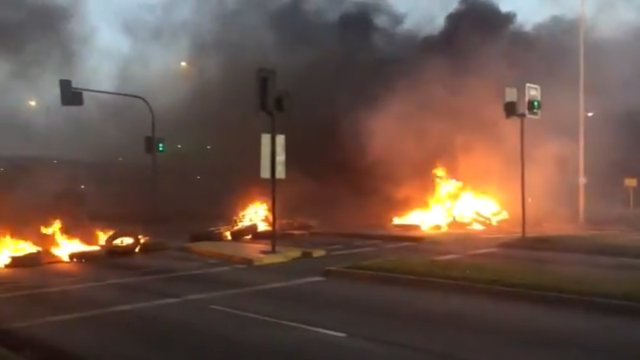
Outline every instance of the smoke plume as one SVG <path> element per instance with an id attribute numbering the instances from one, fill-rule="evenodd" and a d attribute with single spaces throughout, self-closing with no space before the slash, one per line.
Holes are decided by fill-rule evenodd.
<path id="1" fill-rule="evenodd" d="M 385 218 L 398 209 L 422 203 L 431 186 L 431 169 L 438 163 L 450 169 L 453 176 L 498 197 L 510 209 L 517 209 L 519 200 L 519 134 L 517 120 L 505 120 L 501 110 L 505 85 L 522 87 L 528 81 L 543 86 L 543 119 L 527 121 L 526 137 L 528 192 L 535 214 L 568 219 L 574 217 L 577 191 L 578 70 L 578 27 L 576 18 L 555 16 L 531 26 L 524 26 L 527 14 L 513 14 L 486 0 L 461 0 L 440 27 L 424 34 L 405 29 L 406 19 L 389 2 L 369 0 L 304 1 L 300 0 L 240 0 L 221 2 L 191 0 L 144 5 L 144 11 L 124 18 L 120 26 L 128 45 L 113 61 L 108 77 L 77 64 L 75 76 L 97 86 L 143 94 L 155 105 L 160 131 L 167 139 L 171 150 L 160 159 L 165 164 L 180 163 L 210 178 L 208 197 L 231 204 L 248 195 L 251 188 L 265 186 L 258 177 L 259 133 L 268 131 L 268 120 L 257 112 L 255 69 L 266 66 L 277 69 L 279 87 L 292 93 L 293 109 L 278 119 L 279 129 L 287 135 L 287 180 L 281 183 L 285 207 L 291 211 L 341 218 Z M 639 45 L 633 41 L 640 31 L 631 27 L 606 32 L 589 28 L 586 44 L 586 107 L 596 114 L 587 123 L 587 173 L 593 204 L 612 205 L 600 200 L 616 198 L 623 176 L 640 171 L 624 156 L 638 150 L 633 138 L 640 129 L 633 121 L 640 111 L 634 96 L 640 89 Z M 46 21 L 37 21 L 40 27 L 25 28 L 18 37 L 11 36 L 7 24 L 0 22 L 0 43 L 15 41 L 1 47 L 0 56 L 15 84 L 20 77 L 24 84 L 64 73 L 73 65 L 73 53 L 83 42 L 69 32 L 70 7 L 41 6 L 26 13 L 35 18 L 47 14 Z M 82 152 L 92 156 L 115 157 L 124 152 L 135 158 L 140 152 L 140 137 L 148 131 L 146 109 L 121 99 L 93 99 L 82 117 L 103 135 Z M 181 69 L 179 61 L 189 62 Z"/>

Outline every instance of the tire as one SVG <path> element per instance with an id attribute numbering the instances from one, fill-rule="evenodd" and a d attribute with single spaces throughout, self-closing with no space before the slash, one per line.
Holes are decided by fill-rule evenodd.
<path id="1" fill-rule="evenodd" d="M 138 248 L 141 244 L 141 235 L 128 231 L 116 231 L 106 239 L 105 244 L 103 248 L 106 255 L 131 255 L 135 253 Z M 122 238 L 132 238 L 133 240 L 132 244 L 122 245 L 114 245 L 115 241 Z"/>

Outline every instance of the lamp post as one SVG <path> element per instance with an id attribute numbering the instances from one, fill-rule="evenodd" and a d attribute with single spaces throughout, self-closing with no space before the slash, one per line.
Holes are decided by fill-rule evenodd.
<path id="1" fill-rule="evenodd" d="M 586 21 L 585 0 L 580 0 L 579 33 L 579 141 L 579 162 L 578 166 L 579 170 L 579 223 L 582 225 L 585 221 L 585 187 L 586 183 L 585 172 L 585 108 L 584 100 L 585 76 L 585 23 Z"/>

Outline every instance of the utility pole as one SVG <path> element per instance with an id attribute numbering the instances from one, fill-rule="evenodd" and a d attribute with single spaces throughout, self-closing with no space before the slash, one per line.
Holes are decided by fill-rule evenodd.
<path id="1" fill-rule="evenodd" d="M 584 96 L 585 88 L 585 33 L 586 17 L 585 0 L 580 0 L 579 33 L 579 119 L 579 150 L 579 162 L 578 166 L 579 170 L 579 223 L 584 226 L 585 220 L 585 189 L 586 185 L 585 170 L 585 102 Z"/>

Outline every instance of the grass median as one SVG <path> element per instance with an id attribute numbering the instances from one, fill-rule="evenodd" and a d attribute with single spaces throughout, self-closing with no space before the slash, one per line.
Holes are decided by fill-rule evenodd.
<path id="1" fill-rule="evenodd" d="M 600 298 L 640 303 L 640 273 L 601 272 L 596 270 L 583 268 L 543 266 L 504 259 L 498 262 L 490 256 L 485 259 L 480 256 L 446 260 L 437 260 L 419 259 L 414 257 L 386 259 L 363 262 L 352 265 L 346 269 L 360 270 L 387 274 L 446 280 L 536 291 L 560 294 Z"/>
<path id="2" fill-rule="evenodd" d="M 606 256 L 627 258 L 640 259 L 640 241 L 627 240 L 623 238 L 614 238 L 602 236 L 574 235 L 563 235 L 559 236 L 532 236 L 525 238 L 519 238 L 507 241 L 498 246 L 507 249 L 515 249 L 569 253 Z"/>

